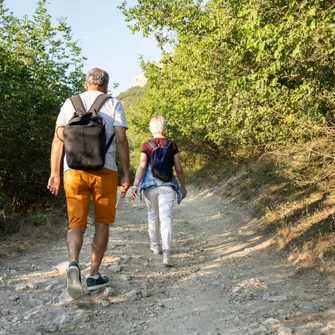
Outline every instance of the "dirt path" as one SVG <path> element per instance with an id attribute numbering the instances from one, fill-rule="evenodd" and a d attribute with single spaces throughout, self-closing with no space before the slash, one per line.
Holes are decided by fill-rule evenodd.
<path id="1" fill-rule="evenodd" d="M 67 296 L 65 276 L 67 254 L 64 240 L 58 241 L 44 250 L 26 255 L 9 263 L 0 262 L 0 335 L 42 335 L 51 333 L 72 335 L 129 334 L 227 335 L 260 334 L 335 334 L 335 310 L 333 293 L 330 289 L 330 284 L 325 276 L 312 270 L 303 269 L 288 263 L 281 255 L 273 254 L 269 241 L 258 234 L 256 221 L 251 221 L 241 208 L 235 208 L 228 199 L 221 199 L 216 195 L 191 188 L 188 198 L 174 210 L 174 239 L 173 268 L 163 268 L 160 256 L 153 255 L 149 250 L 145 203 L 127 202 L 118 212 L 117 221 L 111 229 L 111 240 L 101 271 L 112 279 L 108 288 L 87 295 L 77 303 Z M 90 241 L 94 229 L 90 226 L 86 235 L 81 262 L 83 276 L 88 274 Z"/>

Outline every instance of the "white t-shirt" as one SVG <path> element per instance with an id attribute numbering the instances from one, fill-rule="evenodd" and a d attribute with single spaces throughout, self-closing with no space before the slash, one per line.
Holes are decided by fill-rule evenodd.
<path id="1" fill-rule="evenodd" d="M 106 138 L 107 143 L 114 132 L 114 127 L 123 127 L 128 128 L 124 111 L 122 106 L 120 102 L 114 98 L 112 98 L 107 100 L 103 106 L 100 111 L 100 116 L 105 120 Z M 56 127 L 62 125 L 66 125 L 74 114 L 75 110 L 70 99 L 67 99 L 61 108 L 61 109 L 56 122 Z M 86 109 L 88 111 L 95 100 L 102 92 L 94 90 L 89 90 L 80 94 L 80 96 Z M 117 171 L 117 168 L 115 160 L 115 139 L 112 144 L 109 148 L 106 154 L 105 159 L 105 167 L 111 170 Z M 69 168 L 67 164 L 66 155 L 64 158 L 64 172 Z"/>

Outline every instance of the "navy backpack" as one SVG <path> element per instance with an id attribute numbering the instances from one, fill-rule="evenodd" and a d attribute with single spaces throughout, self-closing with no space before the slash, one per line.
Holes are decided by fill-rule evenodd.
<path id="1" fill-rule="evenodd" d="M 153 141 L 149 140 L 147 143 L 154 148 L 151 154 L 150 163 L 152 174 L 154 177 L 162 181 L 167 182 L 171 181 L 173 174 L 173 164 L 174 166 L 173 155 L 168 146 L 172 143 L 168 138 L 164 146 L 160 145 L 157 146 Z"/>

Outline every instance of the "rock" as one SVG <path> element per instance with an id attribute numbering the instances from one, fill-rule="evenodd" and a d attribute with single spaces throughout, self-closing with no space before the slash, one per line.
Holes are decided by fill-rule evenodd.
<path id="1" fill-rule="evenodd" d="M 46 286 L 44 290 L 46 291 L 50 291 L 55 287 L 53 285 L 49 285 L 47 286 Z"/>
<path id="2" fill-rule="evenodd" d="M 122 268 L 121 265 L 110 265 L 109 267 L 108 265 L 108 270 L 113 273 L 116 273 L 121 272 Z"/>
<path id="3" fill-rule="evenodd" d="M 135 80 L 133 84 L 133 86 L 138 86 L 143 87 L 145 86 L 147 82 L 147 78 L 145 77 L 144 73 L 142 73 L 138 75 Z"/>
<path id="4" fill-rule="evenodd" d="M 103 300 L 101 304 L 102 306 L 103 307 L 107 307 L 111 304 L 110 303 L 108 300 L 104 300 L 104 302 Z"/>
<path id="5" fill-rule="evenodd" d="M 38 288 L 38 285 L 37 284 L 32 282 L 28 282 L 27 285 L 28 288 L 34 290 Z"/>
<path id="6" fill-rule="evenodd" d="M 54 269 L 60 273 L 64 273 L 66 272 L 69 265 L 69 262 L 67 261 L 56 265 L 55 267 L 54 265 Z"/>
<path id="7" fill-rule="evenodd" d="M 142 290 L 141 292 L 143 297 L 148 297 L 152 296 L 152 293 L 150 291 L 146 290 Z"/>
<path id="8" fill-rule="evenodd" d="M 262 323 L 266 325 L 273 325 L 275 323 L 279 322 L 279 320 L 273 318 L 269 318 L 264 321 Z"/>
<path id="9" fill-rule="evenodd" d="M 141 255 L 133 255 L 132 258 L 138 260 L 143 258 L 143 256 Z"/>
<path id="10" fill-rule="evenodd" d="M 128 262 L 130 258 L 128 255 L 121 255 L 121 258 L 123 262 Z"/>
<path id="11" fill-rule="evenodd" d="M 31 296 L 30 295 L 28 299 L 30 304 L 35 306 L 40 305 L 43 303 L 42 301 Z"/>
<path id="12" fill-rule="evenodd" d="M 17 284 L 15 287 L 15 291 L 21 291 L 27 288 L 27 285 L 24 283 L 19 283 L 21 284 Z"/>
<path id="13" fill-rule="evenodd" d="M 287 327 L 280 327 L 278 330 L 278 335 L 291 335 L 292 333 L 292 329 Z"/>
<path id="14" fill-rule="evenodd" d="M 20 297 L 18 296 L 11 296 L 7 299 L 12 302 L 20 299 Z"/>
<path id="15" fill-rule="evenodd" d="M 0 282 L 5 280 L 8 276 L 7 272 L 6 274 L 5 272 L 0 278 Z"/>
<path id="16" fill-rule="evenodd" d="M 263 300 L 273 301 L 271 302 L 280 301 L 286 301 L 288 299 L 286 295 L 280 295 L 276 296 L 265 296 L 264 295 Z"/>
<path id="17" fill-rule="evenodd" d="M 57 325 L 53 323 L 50 324 L 46 325 L 45 324 L 44 329 L 49 333 L 55 333 L 58 329 L 58 325 Z"/>
<path id="18" fill-rule="evenodd" d="M 115 257 L 111 264 L 115 265 L 119 265 L 121 262 L 121 257 Z"/>
<path id="19" fill-rule="evenodd" d="M 236 293 L 240 291 L 241 289 L 241 287 L 237 286 L 232 288 L 232 293 Z"/>
<path id="20" fill-rule="evenodd" d="M 258 328 L 250 329 L 248 330 L 248 334 L 251 335 L 266 335 L 267 333 L 267 331 L 265 327 L 263 326 L 259 326 Z"/>
<path id="21" fill-rule="evenodd" d="M 137 297 L 137 292 L 136 290 L 133 290 L 129 291 L 129 292 L 125 294 L 125 297 L 129 299 L 133 299 Z"/>
<path id="22" fill-rule="evenodd" d="M 144 289 L 148 289 L 149 285 L 148 281 L 144 281 L 141 285 L 141 288 Z"/>
<path id="23" fill-rule="evenodd" d="M 80 317 L 86 312 L 82 309 L 77 309 L 75 312 L 76 317 Z"/>
<path id="24" fill-rule="evenodd" d="M 106 297 L 115 295 L 115 293 L 113 289 L 109 287 L 107 287 L 103 292 L 103 296 L 104 296 Z"/>
<path id="25" fill-rule="evenodd" d="M 57 286 L 61 284 L 63 282 L 60 280 L 54 280 L 50 282 L 49 285 L 53 286 Z"/>

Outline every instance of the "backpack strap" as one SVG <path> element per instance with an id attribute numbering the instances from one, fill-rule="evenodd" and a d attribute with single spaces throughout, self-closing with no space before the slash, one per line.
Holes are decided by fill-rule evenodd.
<path id="1" fill-rule="evenodd" d="M 152 141 L 150 140 L 146 142 L 154 149 L 157 148 L 157 145 Z"/>
<path id="2" fill-rule="evenodd" d="M 156 147 L 157 149 L 157 145 L 151 140 L 147 141 L 147 142 L 151 147 L 155 149 Z M 166 148 L 170 147 L 169 146 L 172 142 L 171 140 L 167 139 L 167 140 L 164 146 Z"/>
<path id="3" fill-rule="evenodd" d="M 96 99 L 91 106 L 89 110 L 89 112 L 91 112 L 96 115 L 98 115 L 101 109 L 106 101 L 112 97 L 107 94 L 100 94 Z"/>
<path id="4" fill-rule="evenodd" d="M 169 145 L 173 142 L 170 140 L 168 138 L 164 146 L 164 147 L 168 149 Z"/>
<path id="5" fill-rule="evenodd" d="M 94 110 L 92 109 L 95 108 L 94 111 L 97 115 L 99 113 L 104 104 L 108 99 L 112 98 L 110 95 L 106 94 L 102 94 L 100 95 L 99 95 L 91 107 L 90 110 Z M 113 141 L 115 134 L 114 132 L 107 143 L 106 148 L 106 154 Z M 115 118 L 115 112 L 114 114 L 114 120 Z M 96 105 L 97 107 L 94 106 Z"/>
<path id="6" fill-rule="evenodd" d="M 107 143 L 106 148 L 106 152 L 107 152 L 112 143 L 113 139 L 114 139 L 115 133 L 113 134 L 112 135 L 108 142 Z"/>
<path id="7" fill-rule="evenodd" d="M 76 112 L 80 115 L 85 113 L 86 111 L 85 107 L 81 98 L 80 99 L 80 95 L 76 95 L 71 97 L 70 96 L 70 100 Z"/>

